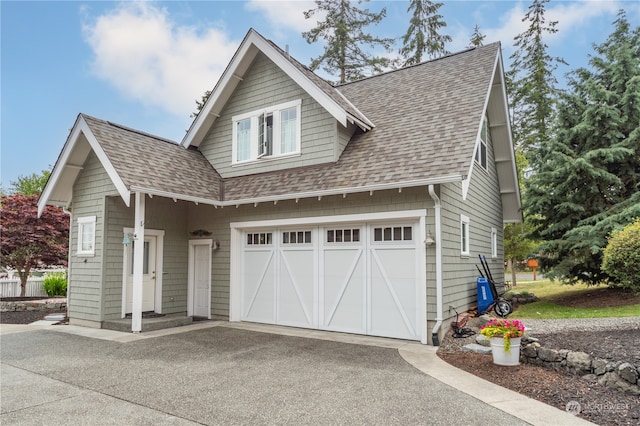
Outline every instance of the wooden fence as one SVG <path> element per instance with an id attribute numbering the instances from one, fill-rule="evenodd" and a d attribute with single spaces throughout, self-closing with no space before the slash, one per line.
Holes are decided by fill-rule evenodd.
<path id="1" fill-rule="evenodd" d="M 20 297 L 21 290 L 20 285 L 20 280 L 15 278 L 9 279 L 0 279 L 0 298 L 11 297 Z M 48 297 L 44 289 L 44 277 L 32 277 L 27 280 L 25 297 Z"/>

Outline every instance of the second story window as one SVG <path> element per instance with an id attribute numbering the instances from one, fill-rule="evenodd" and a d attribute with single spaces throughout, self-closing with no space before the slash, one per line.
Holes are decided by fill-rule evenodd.
<path id="1" fill-rule="evenodd" d="M 482 168 L 486 170 L 488 169 L 487 156 L 487 146 L 489 139 L 488 118 L 485 116 L 482 123 L 482 127 L 481 131 L 480 138 L 475 154 L 475 160 Z"/>
<path id="2" fill-rule="evenodd" d="M 300 153 L 300 119 L 301 99 L 233 117 L 233 154 L 232 164 L 253 161 Z"/>

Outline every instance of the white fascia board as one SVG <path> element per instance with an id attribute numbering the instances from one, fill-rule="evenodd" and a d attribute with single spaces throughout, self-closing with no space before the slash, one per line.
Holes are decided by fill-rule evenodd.
<path id="1" fill-rule="evenodd" d="M 311 81 L 286 58 L 263 38 L 258 34 L 254 32 L 249 37 L 248 41 L 252 43 L 280 68 L 295 82 L 301 87 L 338 121 L 345 127 L 347 126 L 347 112 L 314 83 Z"/>
<path id="2" fill-rule="evenodd" d="M 501 84 L 501 105 L 503 110 L 507 131 L 507 136 L 509 147 L 508 151 L 510 155 L 512 173 L 512 177 L 515 182 L 515 189 L 517 200 L 518 208 L 522 208 L 521 201 L 521 196 L 518 181 L 517 165 L 516 163 L 514 146 L 508 106 L 508 100 L 504 78 L 503 77 Z M 495 72 L 501 72 L 504 76 L 503 63 L 500 49 L 498 52 Z"/>
<path id="3" fill-rule="evenodd" d="M 370 221 L 385 220 L 418 219 L 426 217 L 427 213 L 427 209 L 419 209 L 415 210 L 393 211 L 370 213 L 338 215 L 323 216 L 305 217 L 281 219 L 235 222 L 230 223 L 230 229 L 239 229 L 262 228 L 284 226 L 315 225 L 333 223 L 345 223 L 349 222 L 354 223 Z"/>
<path id="4" fill-rule="evenodd" d="M 65 165 L 69 158 L 77 142 L 80 133 L 79 122 L 81 120 L 80 115 L 70 133 L 59 157 L 53 169 L 42 193 L 38 201 L 38 217 L 40 217 L 46 206 L 50 202 L 50 198 L 53 191 L 64 170 Z M 62 201 L 66 204 L 63 206 L 68 207 L 70 200 L 58 200 L 58 202 Z"/>
<path id="5" fill-rule="evenodd" d="M 157 196 L 167 198 L 178 200 L 191 202 L 201 204 L 212 205 L 217 207 L 223 205 L 220 201 L 208 199 L 206 198 L 196 197 L 180 194 L 155 189 L 151 189 L 133 185 L 131 187 L 131 192 L 138 192 L 153 196 Z"/>
<path id="6" fill-rule="evenodd" d="M 82 132 L 107 173 L 119 194 L 128 208 L 130 205 L 130 195 L 131 193 L 124 183 L 122 179 L 116 171 L 111 162 L 85 120 L 81 117 L 79 124 L 79 127 Z"/>
<path id="7" fill-rule="evenodd" d="M 185 135 L 181 143 L 186 148 L 192 145 L 199 146 L 201 141 L 194 140 L 198 134 L 201 127 L 206 124 L 207 119 L 211 119 L 210 116 L 214 105 L 216 105 L 221 97 L 226 87 L 230 84 L 238 85 L 236 72 L 243 58 L 246 56 L 251 44 L 249 40 L 255 31 L 251 29 L 234 55 L 199 113 Z M 211 121 L 215 121 L 215 116 Z"/>
<path id="8" fill-rule="evenodd" d="M 487 111 L 496 74 L 498 70 L 502 71 L 500 64 L 500 49 L 498 49 L 494 63 L 491 79 L 488 85 L 484 103 L 480 117 L 476 138 L 468 172 L 467 177 L 462 184 L 462 199 L 466 201 L 471 180 L 475 162 L 475 154 L 480 142 L 480 135 L 482 131 L 482 124 Z M 502 84 L 504 87 L 504 78 Z"/>
<path id="9" fill-rule="evenodd" d="M 354 120 L 361 124 L 358 125 L 365 130 L 369 130 L 375 126 L 348 98 L 338 90 L 336 88 L 336 91 L 349 105 L 363 117 L 364 117 L 365 121 L 363 122 L 359 119 L 357 117 L 351 116 Z"/>
<path id="10" fill-rule="evenodd" d="M 439 178 L 427 179 L 399 182 L 387 183 L 357 187 L 338 188 L 326 190 L 304 192 L 300 193 L 292 193 L 273 196 L 259 197 L 247 199 L 227 200 L 221 203 L 223 207 L 279 201 L 330 196 L 386 190 L 404 188 L 424 186 L 449 183 L 455 182 L 459 182 L 463 180 L 460 175 L 452 175 Z"/>
<path id="11" fill-rule="evenodd" d="M 217 104 L 228 84 L 237 84 L 236 72 L 241 62 L 250 51 L 251 46 L 254 46 L 264 54 L 272 61 L 321 105 L 337 120 L 346 128 L 348 113 L 327 95 L 311 81 L 287 59 L 267 41 L 254 30 L 250 30 L 211 94 L 209 98 L 191 126 L 181 143 L 186 149 L 191 145 L 199 145 L 200 141 L 195 140 L 200 128 L 205 124 L 211 113 L 213 106 Z"/>

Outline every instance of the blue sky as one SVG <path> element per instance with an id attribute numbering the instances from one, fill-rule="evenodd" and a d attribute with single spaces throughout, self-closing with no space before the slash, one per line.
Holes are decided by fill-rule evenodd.
<path id="1" fill-rule="evenodd" d="M 195 100 L 214 86 L 248 29 L 252 27 L 282 47 L 288 45 L 291 54 L 306 65 L 321 51 L 322 45 L 307 45 L 300 33 L 312 27 L 316 20 L 305 20 L 301 12 L 313 8 L 314 3 L 307 1 L 198 1 L 146 2 L 46 1 L 38 2 L 1 0 L 0 4 L 1 74 L 0 162 L 2 187 L 7 188 L 18 178 L 53 166 L 79 113 L 84 113 L 174 140 L 180 141 L 191 122 L 190 113 L 195 110 Z M 547 6 L 547 19 L 559 21 L 557 34 L 546 40 L 552 55 L 563 57 L 570 65 L 558 70 L 558 79 L 562 82 L 567 71 L 586 64 L 593 43 L 601 43 L 610 34 L 618 9 L 625 8 L 629 21 L 635 26 L 640 25 L 640 5 L 634 1 L 552 1 Z M 454 39 L 446 48 L 451 52 L 464 49 L 476 24 L 486 36 L 485 43 L 501 40 L 506 63 L 513 50 L 513 37 L 527 28 L 521 21 L 530 2 L 502 1 L 446 1 L 440 11 L 447 23 L 445 32 Z M 371 32 L 386 37 L 400 37 L 408 26 L 407 1 L 372 1 L 365 6 L 376 11 L 386 6 L 387 17 L 380 26 L 370 28 Z"/>

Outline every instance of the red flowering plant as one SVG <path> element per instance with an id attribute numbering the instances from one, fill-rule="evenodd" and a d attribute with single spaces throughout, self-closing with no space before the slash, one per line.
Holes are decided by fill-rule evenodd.
<path id="1" fill-rule="evenodd" d="M 480 333 L 488 338 L 497 337 L 503 337 L 504 341 L 504 349 L 506 352 L 510 351 L 510 339 L 515 338 L 522 337 L 526 331 L 523 322 L 516 319 L 512 320 L 497 318 L 491 320 L 481 328 Z"/>

